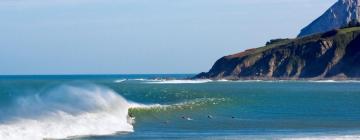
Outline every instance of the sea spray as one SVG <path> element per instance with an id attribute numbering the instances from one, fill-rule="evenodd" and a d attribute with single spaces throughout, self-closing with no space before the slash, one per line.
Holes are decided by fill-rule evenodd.
<path id="1" fill-rule="evenodd" d="M 19 98 L 9 109 L 13 111 L 7 115 L 0 123 L 0 139 L 12 140 L 23 139 L 32 139 L 32 140 L 48 138 L 55 138 L 59 139 L 73 136 L 96 135 L 107 135 L 119 132 L 133 132 L 133 127 L 128 121 L 128 109 L 134 106 L 142 106 L 135 103 L 130 103 L 114 91 L 107 88 L 96 85 L 83 85 L 79 86 L 67 85 L 63 85 L 53 89 L 26 97 Z"/>

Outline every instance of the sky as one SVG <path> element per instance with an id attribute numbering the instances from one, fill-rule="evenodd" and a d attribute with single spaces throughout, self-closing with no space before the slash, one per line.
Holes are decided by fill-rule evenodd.
<path id="1" fill-rule="evenodd" d="M 323 13 L 328 8 L 337 0 L 0 0 L 0 75 L 39 75 L 56 74 L 154 74 L 197 73 L 209 70 L 215 61 L 221 57 L 248 49 L 263 46 L 268 40 L 276 38 L 291 38 L 296 37 L 300 30 Z"/>

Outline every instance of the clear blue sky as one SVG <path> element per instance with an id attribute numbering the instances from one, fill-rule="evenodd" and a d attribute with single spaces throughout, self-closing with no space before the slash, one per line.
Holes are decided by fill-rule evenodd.
<path id="1" fill-rule="evenodd" d="M 321 14 L 337 0 L 0 0 L 0 75 L 15 74 L 98 74 L 175 73 L 197 73 L 203 71 L 207 71 L 218 58 L 250 48 L 262 46 L 266 41 L 275 38 L 295 37 L 301 29 Z"/>

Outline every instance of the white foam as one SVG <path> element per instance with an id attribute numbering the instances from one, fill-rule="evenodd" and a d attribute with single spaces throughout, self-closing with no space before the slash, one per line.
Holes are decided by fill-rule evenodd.
<path id="1" fill-rule="evenodd" d="M 339 81 L 335 80 L 317 80 L 315 81 L 309 81 L 309 82 L 324 83 L 356 83 L 360 82 L 360 81 L 356 80 L 337 80 Z"/>
<path id="2" fill-rule="evenodd" d="M 114 83 L 121 83 L 127 80 L 128 79 L 118 79 L 120 80 L 115 80 Z"/>
<path id="3" fill-rule="evenodd" d="M 263 80 L 236 80 L 238 81 L 233 81 L 236 82 L 266 82 Z"/>
<path id="4" fill-rule="evenodd" d="M 128 80 L 139 81 L 147 81 L 148 79 L 139 78 L 137 79 L 130 79 Z"/>
<path id="5" fill-rule="evenodd" d="M 338 81 L 332 80 L 310 80 L 309 82 L 323 83 L 331 83 L 336 82 Z"/>
<path id="6" fill-rule="evenodd" d="M 197 80 L 163 80 L 149 81 L 145 83 L 154 84 L 198 84 L 212 82 L 212 80 L 206 79 L 201 79 Z"/>
<path id="7" fill-rule="evenodd" d="M 217 82 L 232 82 L 230 80 L 224 79 L 221 79 L 217 80 Z"/>
<path id="8" fill-rule="evenodd" d="M 17 103 L 13 106 L 13 111 L 18 113 L 8 116 L 8 120 L 4 122 L 0 123 L 0 139 L 5 140 L 21 140 L 25 139 L 38 140 L 46 138 L 53 138 L 60 139 L 67 138 L 71 136 L 100 135 L 107 135 L 119 132 L 133 132 L 133 126 L 128 121 L 128 109 L 134 107 L 143 107 L 146 105 L 139 105 L 135 103 L 131 103 L 127 101 L 115 92 L 106 88 L 92 85 L 92 86 L 83 87 L 69 86 L 61 86 L 43 94 L 26 97 L 19 99 Z"/>
<path id="9" fill-rule="evenodd" d="M 286 138 L 282 138 L 282 140 L 359 140 L 360 138 L 360 136 L 356 135 L 346 135 L 342 136 L 316 136 L 300 137 Z"/>

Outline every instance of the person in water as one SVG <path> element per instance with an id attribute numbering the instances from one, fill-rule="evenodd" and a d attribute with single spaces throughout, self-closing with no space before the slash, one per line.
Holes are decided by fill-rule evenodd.
<path id="1" fill-rule="evenodd" d="M 164 124 L 169 124 L 170 122 L 171 121 L 167 120 L 162 123 Z"/>
<path id="2" fill-rule="evenodd" d="M 188 117 L 182 116 L 181 118 L 185 120 L 190 120 L 188 121 L 193 120 L 192 118 Z"/>
<path id="3" fill-rule="evenodd" d="M 134 115 L 131 113 L 130 113 L 128 115 L 130 118 L 134 118 Z"/>

